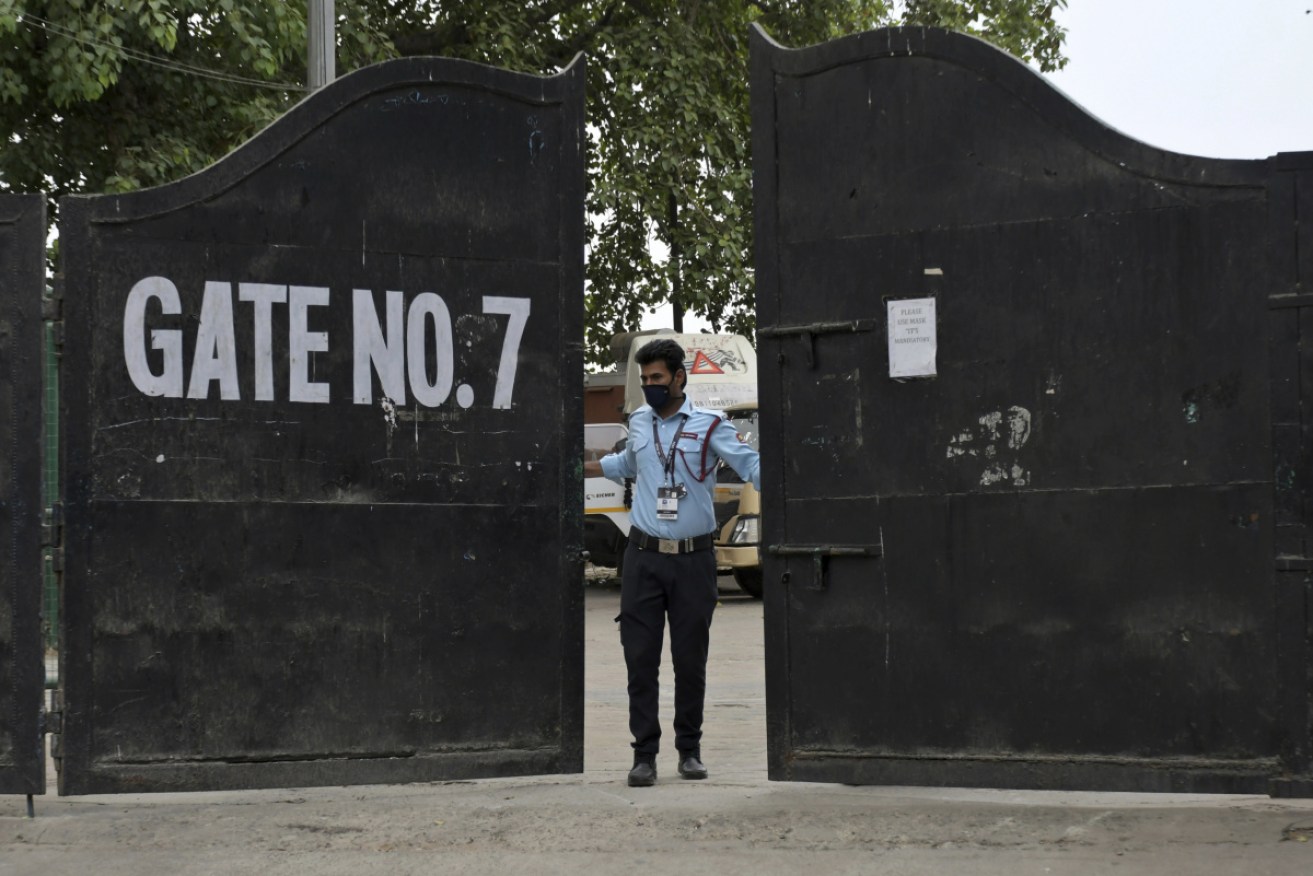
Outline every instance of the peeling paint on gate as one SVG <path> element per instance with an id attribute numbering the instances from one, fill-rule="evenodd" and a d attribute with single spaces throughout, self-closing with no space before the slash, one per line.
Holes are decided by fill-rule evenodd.
<path id="1" fill-rule="evenodd" d="M 947 446 L 946 457 L 951 460 L 960 458 L 983 459 L 988 461 L 981 472 L 979 484 L 986 487 L 1007 483 L 1020 487 L 1030 485 L 1030 472 L 1019 464 L 1020 453 L 1030 439 L 1033 418 L 1029 409 L 1014 404 L 1005 411 L 991 411 L 979 416 L 976 427 L 959 431 L 950 438 Z"/>

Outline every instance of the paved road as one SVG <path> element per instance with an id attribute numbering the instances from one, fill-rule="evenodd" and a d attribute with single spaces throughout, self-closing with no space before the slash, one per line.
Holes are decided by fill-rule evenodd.
<path id="1" fill-rule="evenodd" d="M 587 597 L 586 770 L 582 775 L 416 785 L 38 799 L 36 820 L 25 819 L 23 799 L 0 797 L 0 876 L 69 874 L 314 874 L 527 873 L 764 874 L 801 872 L 907 874 L 1151 874 L 1313 875 L 1313 801 L 1273 801 L 1264 797 L 1051 793 L 777 784 L 766 781 L 761 606 L 728 586 L 714 624 L 704 753 L 713 775 L 706 783 L 675 778 L 673 753 L 660 760 L 661 780 L 655 789 L 629 789 L 622 782 L 630 761 L 625 724 L 624 676 L 615 625 L 618 591 L 591 587 Z"/>
<path id="2" fill-rule="evenodd" d="M 762 603 L 740 592 L 728 576 L 721 576 L 722 599 L 713 620 L 702 753 L 717 779 L 736 782 L 758 780 L 766 775 L 765 689 Z M 587 601 L 585 753 L 586 776 L 602 779 L 627 772 L 633 761 L 629 744 L 626 681 L 617 625 L 613 619 L 618 614 L 619 590 L 592 587 Z M 667 640 L 661 677 L 661 709 L 664 750 L 658 760 L 659 781 L 687 784 L 677 777 L 671 718 L 673 714 L 673 675 Z"/>

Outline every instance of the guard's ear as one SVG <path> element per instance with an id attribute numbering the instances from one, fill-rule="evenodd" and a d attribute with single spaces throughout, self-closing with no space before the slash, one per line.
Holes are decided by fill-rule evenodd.
<path id="1" fill-rule="evenodd" d="M 680 367 L 676 372 L 675 377 L 683 376 L 683 381 L 680 387 L 680 394 L 683 395 L 686 389 L 688 380 L 687 374 L 684 368 Z"/>

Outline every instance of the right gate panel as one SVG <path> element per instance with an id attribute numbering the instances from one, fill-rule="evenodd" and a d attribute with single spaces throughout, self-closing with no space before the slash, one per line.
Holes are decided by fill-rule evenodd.
<path id="1" fill-rule="evenodd" d="M 1272 294 L 1270 162 L 1208 160 L 1161 152 L 1103 127 L 1013 59 L 976 40 L 944 32 L 894 29 L 790 53 L 756 34 L 753 75 L 761 353 L 762 387 L 771 778 L 861 783 L 1245 792 L 1264 791 L 1282 768 L 1283 701 L 1279 689 L 1267 297 Z M 887 305 L 902 299 L 933 299 L 928 324 L 937 348 L 932 376 L 892 378 Z"/>

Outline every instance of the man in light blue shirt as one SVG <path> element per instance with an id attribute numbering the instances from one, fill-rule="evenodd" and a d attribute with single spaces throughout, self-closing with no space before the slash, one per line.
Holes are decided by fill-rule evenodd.
<path id="1" fill-rule="evenodd" d="M 684 394 L 687 381 L 683 350 L 674 341 L 663 339 L 648 343 L 635 354 L 648 404 L 631 414 L 629 439 L 624 449 L 585 466 L 585 476 L 635 480 L 630 532 L 622 579 L 620 630 L 627 668 L 634 767 L 627 778 L 630 786 L 654 785 L 661 730 L 658 718 L 658 673 L 667 614 L 671 630 L 671 652 L 675 670 L 675 729 L 680 775 L 693 780 L 708 777 L 701 759 L 700 745 L 710 624 L 717 600 L 713 497 L 716 465 L 721 459 L 759 490 L 760 469 L 758 453 L 742 441 L 719 413 L 694 407 Z"/>

